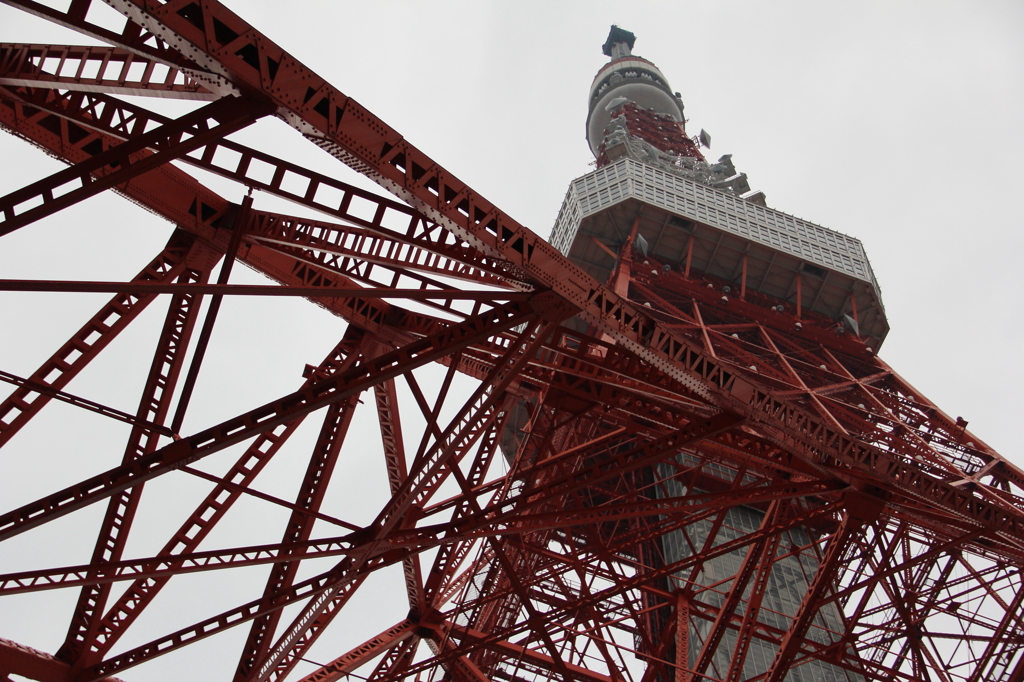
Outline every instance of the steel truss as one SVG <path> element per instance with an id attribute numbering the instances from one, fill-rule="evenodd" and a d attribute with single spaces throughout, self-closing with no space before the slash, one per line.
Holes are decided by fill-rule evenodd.
<path id="1" fill-rule="evenodd" d="M 53 397 L 133 425 L 121 464 L 0 515 L 0 542 L 102 501 L 107 506 L 89 562 L 0 575 L 0 597 L 73 587 L 80 591 L 63 643 L 52 655 L 0 639 L 0 673 L 81 682 L 132 674 L 129 669 L 240 625 L 249 631 L 237 656 L 235 679 L 327 681 L 353 674 L 382 682 L 434 674 L 460 680 L 778 680 L 814 660 L 866 680 L 1024 681 L 1024 474 L 914 390 L 855 337 L 837 335 L 744 295 L 726 301 L 695 274 L 635 268 L 628 245 L 617 257 L 615 290 L 594 280 L 366 110 L 214 0 L 106 0 L 126 18 L 120 33 L 90 23 L 91 0 L 74 0 L 64 12 L 26 0 L 6 4 L 76 30 L 106 46 L 0 45 L 0 126 L 69 164 L 69 168 L 0 197 L 0 234 L 11 233 L 109 188 L 168 220 L 174 227 L 166 248 L 128 282 L 0 280 L 0 290 L 112 292 L 114 297 L 27 379 L 3 373 L 17 387 L 0 406 L 0 446 L 9 442 Z M 179 433 L 219 303 L 205 316 L 191 361 L 187 352 L 203 298 L 237 294 L 303 296 L 349 323 L 343 338 L 295 391 L 195 433 Z M 161 293 L 172 298 L 134 416 L 63 390 Z M 150 638 L 124 637 L 175 576 L 267 565 L 266 584 L 247 601 L 221 613 L 194 613 L 191 625 Z M 361 444 L 346 437 L 360 402 L 376 408 L 390 498 L 367 525 L 323 513 L 325 494 Z M 369 578 L 399 567 L 409 616 L 309 672 L 308 651 L 334 621 L 358 621 L 348 604 Z M 180 469 L 209 482 L 209 492 L 153 556 L 125 558 L 127 540 L 145 484 Z M 228 139 L 228 135 L 270 114 L 390 192 L 389 199 Z M 289 511 L 282 534 L 258 545 L 211 548 L 203 543 L 244 495 Z M 254 483 L 306 418 L 319 409 L 323 422 L 294 501 L 263 493 Z M 318 217 L 273 213 L 217 195 L 171 159 L 284 200 Z M 768 612 L 773 581 L 783 566 L 801 565 L 803 600 L 788 613 Z M 172 120 L 116 96 L 143 95 L 203 101 L 198 109 Z M 240 454 L 222 477 L 191 465 L 237 444 Z M 275 287 L 229 284 L 236 259 L 269 277 Z M 422 387 L 419 369 L 434 362 L 447 368 L 439 387 Z M 775 653 L 762 672 L 750 675 L 751 649 L 766 646 Z M 710 567 L 732 556 L 736 571 L 708 579 Z M 476 381 L 470 394 L 452 389 L 459 374 Z M 736 509 L 759 519 L 745 528 L 735 522 Z M 399 386 L 413 398 L 401 406 Z"/>

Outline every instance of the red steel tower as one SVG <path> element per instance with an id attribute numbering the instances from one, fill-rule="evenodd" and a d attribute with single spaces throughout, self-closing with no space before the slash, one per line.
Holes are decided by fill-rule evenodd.
<path id="1" fill-rule="evenodd" d="M 27 0 L 6 3 L 78 31 L 103 46 L 0 44 L 0 125 L 70 166 L 0 198 L 0 236 L 19 230 L 109 188 L 173 224 L 164 248 L 129 281 L 1 280 L 2 290 L 106 293 L 110 300 L 29 376 L 1 375 L 16 388 L 0 405 L 0 446 L 7 444 L 48 405 L 60 401 L 124 424 L 120 463 L 0 514 L 0 542 L 61 537 L 64 520 L 95 511 L 90 557 L 61 566 L 0 575 L 0 598 L 15 600 L 57 589 L 76 594 L 70 619 L 55 623 L 63 642 L 48 652 L 0 639 L 0 677 L 77 682 L 130 677 L 213 637 L 239 680 L 441 680 L 720 681 L 1024 681 L 1024 474 L 906 383 L 875 355 L 889 330 L 877 285 L 860 241 L 770 208 L 727 157 L 709 162 L 707 134 L 687 135 L 681 99 L 655 64 L 632 54 L 634 35 L 613 26 L 590 97 L 586 131 L 598 168 L 572 182 L 549 242 L 519 224 L 371 113 L 215 0 L 106 0 L 125 18 L 119 31 L 94 22 L 90 0 L 74 0 L 64 12 Z M 224 296 L 302 296 L 345 321 L 345 332 L 322 361 L 307 366 L 294 390 L 193 432 L 183 426 Z M 68 384 L 160 297 L 169 303 L 134 415 L 68 391 Z M 230 139 L 229 135 L 271 115 L 395 196 L 382 196 Z M 329 514 L 323 501 L 369 449 L 355 413 L 372 413 L 389 490 L 388 501 L 359 523 Z M 353 605 L 387 578 L 408 603 L 408 615 L 346 647 L 323 653 L 338 627 L 358 628 L 363 617 Z M 308 416 L 320 420 L 294 500 L 269 494 L 259 485 Z M 229 607 L 179 598 L 173 586 L 222 572 L 259 578 L 259 588 Z M 184 475 L 205 485 L 180 518 L 140 514 L 156 485 Z M 254 499 L 280 515 L 272 537 L 258 543 L 232 525 L 232 513 Z M 203 102 L 173 120 L 119 96 L 151 95 Z M 274 284 L 231 283 L 236 260 L 265 275 Z M 222 196 L 183 167 L 238 184 L 237 196 Z M 294 215 L 260 209 L 263 195 L 290 201 Z M 142 535 L 155 550 L 139 555 L 129 541 Z M 170 595 L 173 617 L 153 618 Z"/>

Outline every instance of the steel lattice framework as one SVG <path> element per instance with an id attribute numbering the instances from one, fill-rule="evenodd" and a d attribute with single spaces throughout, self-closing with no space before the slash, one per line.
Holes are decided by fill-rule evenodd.
<path id="1" fill-rule="evenodd" d="M 339 679 L 351 673 L 380 682 L 432 675 L 461 680 L 784 680 L 814 659 L 868 680 L 1024 681 L 1024 475 L 925 398 L 855 338 L 821 332 L 742 294 L 726 302 L 697 275 L 639 267 L 625 248 L 615 266 L 632 288 L 606 287 L 416 148 L 395 130 L 214 0 L 105 0 L 127 18 L 120 34 L 88 22 L 89 0 L 75 0 L 63 12 L 26 0 L 5 3 L 76 30 L 104 46 L 0 45 L 0 125 L 69 164 L 67 169 L 0 198 L 0 236 L 110 188 L 175 225 L 165 248 L 128 282 L 1 280 L 2 290 L 108 292 L 110 301 L 28 378 L 3 374 L 17 389 L 0 405 L 0 446 L 6 443 L 54 398 L 132 424 L 121 464 L 0 516 L 0 540 L 7 540 L 94 504 L 106 508 L 89 563 L 0 576 L 0 597 L 60 588 L 80 591 L 63 646 L 51 655 L 0 639 L 0 672 L 41 680 L 130 679 L 130 668 L 237 626 L 247 631 L 234 679 L 260 681 L 286 679 L 326 627 L 347 617 L 346 604 L 375 572 L 401 566 L 410 615 L 307 675 L 303 681 Z M 343 338 L 293 392 L 196 433 L 179 433 L 223 295 L 302 296 L 349 322 Z M 291 515 L 280 541 L 212 549 L 202 543 L 242 496 L 259 494 L 252 482 L 313 411 L 324 416 L 298 495 L 285 505 Z M 268 565 L 266 587 L 245 603 L 129 648 L 115 646 L 174 576 Z M 162 294 L 171 301 L 135 415 L 64 392 L 68 383 Z M 241 454 L 224 477 L 211 477 L 209 492 L 153 557 L 125 558 L 126 543 L 145 483 L 192 464 L 236 445 Z M 325 492 L 354 444 L 345 440 L 359 399 L 376 407 L 391 497 L 368 526 L 321 514 Z M 271 115 L 395 196 L 383 197 L 227 139 L 228 135 Z M 315 218 L 270 213 L 220 196 L 180 168 L 181 163 L 287 200 Z M 766 595 L 782 564 L 802 566 L 802 601 L 768 619 Z M 194 111 L 173 120 L 118 98 L 128 94 L 199 100 Z M 743 671 L 753 641 L 771 645 L 775 657 L 755 679 Z M 236 259 L 266 275 L 277 285 L 231 285 L 229 275 Z M 419 387 L 416 370 L 433 362 L 447 368 L 435 396 Z M 737 570 L 708 581 L 708 565 L 732 556 Z M 459 372 L 476 380 L 469 396 L 449 389 Z M 405 409 L 421 413 L 422 434 L 402 422 Z M 674 556 L 660 550 L 672 537 L 692 545 Z M 340 534 L 318 537 L 313 523 L 326 518 Z M 398 384 L 408 385 L 416 403 L 399 408 Z M 736 523 L 736 509 L 758 510 L 751 525 Z M 703 523 L 702 547 L 684 531 Z M 714 657 L 725 641 L 731 652 L 724 663 Z M 562 324 L 575 316 L 589 333 Z"/>

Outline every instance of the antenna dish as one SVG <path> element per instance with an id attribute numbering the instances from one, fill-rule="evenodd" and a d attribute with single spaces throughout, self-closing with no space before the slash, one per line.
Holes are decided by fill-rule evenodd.
<path id="1" fill-rule="evenodd" d="M 846 327 L 853 331 L 854 334 L 859 337 L 859 325 L 857 321 L 848 314 L 843 315 L 844 324 Z"/>
<path id="2" fill-rule="evenodd" d="M 634 246 L 645 258 L 648 256 L 648 243 L 638 232 L 635 239 Z"/>
<path id="3" fill-rule="evenodd" d="M 698 136 L 698 140 L 701 145 L 709 149 L 710 149 L 711 145 L 711 135 L 702 128 Z"/>
<path id="4" fill-rule="evenodd" d="M 621 106 L 631 101 L 627 98 L 623 97 L 615 97 L 605 106 L 605 110 L 609 113 Z"/>

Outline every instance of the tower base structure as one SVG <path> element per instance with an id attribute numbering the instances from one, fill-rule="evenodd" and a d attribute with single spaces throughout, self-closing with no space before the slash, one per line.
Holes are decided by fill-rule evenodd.
<path id="1" fill-rule="evenodd" d="M 73 682 L 120 679 L 189 658 L 169 655 L 220 635 L 237 680 L 504 680 L 657 681 L 919 680 L 1020 682 L 1024 676 L 1024 474 L 903 380 L 875 355 L 888 330 L 875 279 L 858 241 L 767 208 L 727 157 L 704 161 L 705 135 L 687 139 L 681 99 L 653 64 L 631 54 L 635 36 L 615 28 L 591 94 L 588 133 L 600 167 L 571 185 L 550 244 L 487 201 L 379 119 L 217 1 L 107 0 L 125 19 L 118 32 L 89 22 L 89 3 L 73 2 L 66 11 L 11 0 L 13 4 L 113 46 L 0 45 L 0 124 L 71 167 L 0 198 L 0 236 L 21 230 L 108 187 L 173 223 L 167 243 L 129 282 L 7 281 L 2 286 L 23 291 L 106 292 L 114 296 L 29 376 L 2 375 L 17 388 L 0 405 L 0 447 L 17 438 L 54 399 L 131 426 L 128 442 L 113 443 L 122 460 L 0 513 L 0 539 L 67 537 L 58 522 L 87 509 L 103 509 L 90 559 L 0 575 L 0 599 L 65 588 L 77 597 L 45 648 L 0 641 L 1 675 Z M 322 361 L 306 366 L 293 391 L 224 419 L 194 429 L 187 396 L 193 388 L 218 314 L 202 314 L 201 298 L 255 295 L 301 296 L 346 321 L 345 332 Z M 171 298 L 134 415 L 75 394 L 70 383 L 158 297 Z M 386 198 L 229 139 L 231 133 L 270 115 L 391 192 Z M 333 517 L 323 506 L 343 475 L 357 476 L 368 451 L 356 414 L 372 418 L 389 494 L 369 520 Z M 288 500 L 266 493 L 259 478 L 307 417 L 320 419 L 299 487 Z M 177 599 L 164 590 L 227 569 L 246 589 L 246 599 L 220 607 L 212 590 Z M 388 627 L 371 629 L 352 596 L 389 585 L 403 606 Z M 208 486 L 205 498 L 161 498 L 159 524 L 137 512 L 160 484 L 186 474 Z M 175 120 L 120 98 L 141 93 L 210 102 Z M 279 514 L 244 526 L 266 540 L 255 544 L 230 531 L 242 498 Z M 255 287 L 230 282 L 233 262 L 248 264 L 275 284 Z M 239 195 L 222 197 L 183 167 L 235 181 Z M 295 215 L 264 210 L 261 193 L 291 202 Z M 160 548 L 141 558 L 129 552 L 134 533 Z M 154 615 L 163 604 L 181 618 L 173 628 Z M 215 454 L 225 458 L 221 475 L 201 467 Z"/>

